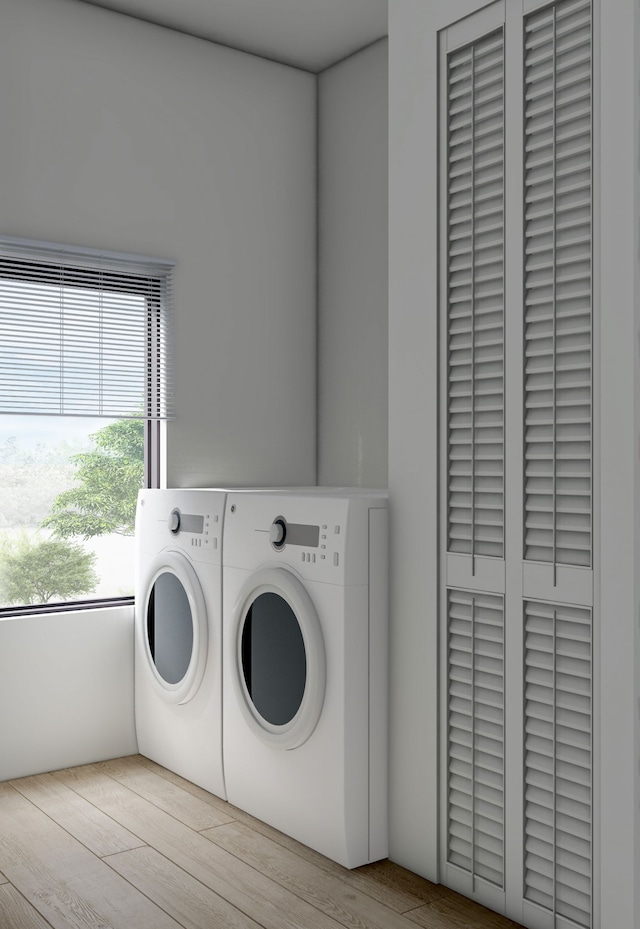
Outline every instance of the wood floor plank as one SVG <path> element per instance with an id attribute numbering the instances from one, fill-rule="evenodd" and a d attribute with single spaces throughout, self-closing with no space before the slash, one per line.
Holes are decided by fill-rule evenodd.
<path id="1" fill-rule="evenodd" d="M 138 762 L 135 755 L 133 757 L 99 763 L 98 767 L 127 787 L 194 830 L 199 831 L 232 821 L 232 817 L 222 807 L 214 806 L 187 792 Z"/>
<path id="2" fill-rule="evenodd" d="M 350 929 L 364 925 L 371 929 L 412 929 L 412 923 L 396 912 L 375 901 L 369 896 L 345 884 L 341 879 L 327 872 L 266 837 L 258 834 L 242 823 L 233 823 L 205 831 L 203 835 L 268 876 L 312 905 Z"/>
<path id="3" fill-rule="evenodd" d="M 435 885 L 387 860 L 350 871 L 140 755 L 0 784 L 0 929 L 337 929 L 496 929 L 525 929 L 517 924 L 440 885 Z"/>
<path id="4" fill-rule="evenodd" d="M 186 929 L 261 929 L 259 924 L 155 850 L 148 846 L 109 857 L 106 861 L 120 874 L 177 920 Z"/>
<path id="5" fill-rule="evenodd" d="M 8 783 L 56 822 L 63 827 L 95 854 L 100 857 L 139 847 L 144 844 L 139 838 L 108 817 L 50 774 L 45 774 L 13 780 Z"/>
<path id="6" fill-rule="evenodd" d="M 125 824 L 149 845 L 262 925 L 267 929 L 338 929 L 338 923 L 212 842 L 95 767 L 79 767 L 53 774 L 117 821 Z"/>
<path id="7" fill-rule="evenodd" d="M 23 896 L 9 882 L 0 886 L 0 926 L 4 929 L 51 929 L 51 924 L 45 920 Z"/>
<path id="8" fill-rule="evenodd" d="M 445 894 L 431 903 L 405 914 L 407 918 L 425 929 L 511 929 L 510 920 L 452 891 L 447 890 Z"/>
<path id="9" fill-rule="evenodd" d="M 56 929 L 96 929 L 99 925 L 115 929 L 180 929 L 179 925 L 116 873 L 112 869 L 8 784 L 0 782 L 0 806 L 2 810 L 2 828 L 0 832 L 0 868 L 14 886 L 39 913 Z"/>
<path id="10" fill-rule="evenodd" d="M 370 896 L 382 904 L 400 913 L 416 908 L 440 896 L 446 888 L 431 883 L 388 861 L 384 861 L 352 870 L 348 870 L 312 849 L 246 813 L 214 796 L 169 770 L 142 756 L 138 756 L 139 761 L 170 782 L 217 809 L 223 808 L 233 820 L 244 823 L 256 832 L 269 838 L 320 868 L 340 878 L 344 883 Z"/>
<path id="11" fill-rule="evenodd" d="M 443 885 L 435 884 L 387 859 L 364 866 L 355 872 L 367 877 L 368 883 L 386 888 L 402 903 L 402 908 L 398 907 L 399 912 L 405 912 L 422 904 L 431 903 L 445 893 L 446 889 Z"/>

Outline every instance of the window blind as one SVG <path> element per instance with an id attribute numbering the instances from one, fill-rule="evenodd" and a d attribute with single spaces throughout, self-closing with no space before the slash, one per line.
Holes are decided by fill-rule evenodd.
<path id="1" fill-rule="evenodd" d="M 173 414 L 173 292 L 172 277 L 173 265 L 159 261 L 90 250 L 70 249 L 49 244 L 0 239 L 0 413 L 158 419 L 170 418 Z"/>

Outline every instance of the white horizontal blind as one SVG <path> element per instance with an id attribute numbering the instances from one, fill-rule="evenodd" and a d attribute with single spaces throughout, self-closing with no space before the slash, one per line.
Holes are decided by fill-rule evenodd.
<path id="1" fill-rule="evenodd" d="M 172 265 L 153 261 L 88 251 L 75 251 L 44 244 L 0 240 L 0 413 L 74 415 L 160 419 L 173 415 L 172 335 Z"/>
<path id="2" fill-rule="evenodd" d="M 502 558 L 504 554 L 504 106 L 504 66 L 503 27 L 447 55 L 447 300 L 448 552 Z"/>
<path id="3" fill-rule="evenodd" d="M 592 926 L 592 639 L 590 609 L 525 600 L 525 722 L 524 895 L 526 899 L 582 928 Z"/>
<path id="4" fill-rule="evenodd" d="M 592 226 L 591 12 L 589 0 L 562 0 L 524 18 L 525 114 L 524 164 L 525 178 L 525 500 L 524 558 L 529 560 L 590 567 L 592 562 L 592 492 L 591 459 L 592 431 Z"/>
<path id="5" fill-rule="evenodd" d="M 504 887 L 504 605 L 502 596 L 459 590 L 448 590 L 447 745 L 448 812 L 447 835 L 447 861 L 470 874 L 473 882 L 477 877 L 499 887 Z"/>

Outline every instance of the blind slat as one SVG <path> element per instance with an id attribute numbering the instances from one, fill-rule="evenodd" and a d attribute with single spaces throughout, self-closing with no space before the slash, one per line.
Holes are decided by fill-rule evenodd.
<path id="1" fill-rule="evenodd" d="M 173 416 L 173 265 L 151 259 L 63 247 L 51 244 L 0 238 L 0 413 L 16 414 L 75 415 L 127 418 L 166 419 Z"/>

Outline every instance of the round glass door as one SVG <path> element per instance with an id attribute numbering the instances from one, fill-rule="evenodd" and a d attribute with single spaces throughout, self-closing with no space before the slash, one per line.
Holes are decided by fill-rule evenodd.
<path id="1" fill-rule="evenodd" d="M 166 551 L 159 555 L 151 565 L 143 588 L 146 592 L 136 622 L 140 644 L 146 656 L 149 675 L 154 687 L 169 702 L 185 703 L 191 699 L 200 687 L 205 670 L 209 637 L 207 612 L 202 589 L 194 569 L 180 552 Z"/>
<path id="2" fill-rule="evenodd" d="M 278 593 L 268 592 L 259 595 L 252 603 L 247 612 L 242 632 L 242 669 L 247 692 L 260 716 L 274 726 L 286 725 L 295 717 L 301 705 L 306 685 L 307 667 L 304 641 L 298 621 L 290 605 Z"/>
<path id="3" fill-rule="evenodd" d="M 161 678 L 170 685 L 175 685 L 185 678 L 192 658 L 194 622 L 188 597 L 182 582 L 173 573 L 165 572 L 158 575 L 154 582 L 149 595 L 147 610 L 147 634 L 150 654 L 156 669 Z"/>
<path id="4" fill-rule="evenodd" d="M 262 568 L 250 576 L 239 595 L 233 616 L 232 639 L 235 655 L 234 685 L 243 716 L 255 735 L 273 748 L 292 749 L 302 745 L 312 734 L 320 717 L 324 700 L 326 677 L 326 664 L 324 642 L 319 618 L 307 590 L 291 572 L 280 567 Z"/>

